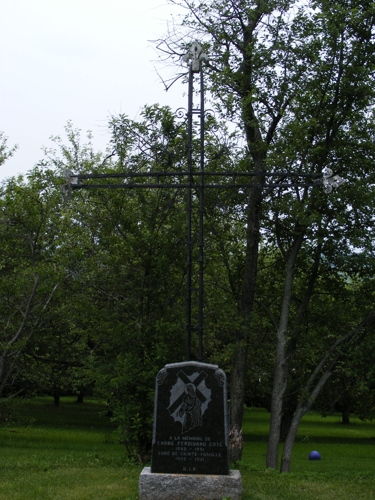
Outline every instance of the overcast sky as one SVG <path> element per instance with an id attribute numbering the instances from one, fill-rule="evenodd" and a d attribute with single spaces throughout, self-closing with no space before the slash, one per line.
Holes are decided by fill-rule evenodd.
<path id="1" fill-rule="evenodd" d="M 155 69 L 156 52 L 151 40 L 161 37 L 166 30 L 166 22 L 177 14 L 176 9 L 167 4 L 165 0 L 0 0 L 1 11 L 0 24 L 0 71 L 0 129 L 8 138 L 8 145 L 18 144 L 19 148 L 15 155 L 0 168 L 0 180 L 15 174 L 27 172 L 43 157 L 42 146 L 51 146 L 50 136 L 64 135 L 64 127 L 68 120 L 72 120 L 74 127 L 82 129 L 83 135 L 88 129 L 93 132 L 96 149 L 104 149 L 108 141 L 106 126 L 108 116 L 122 112 L 135 119 L 144 104 L 168 104 L 174 109 L 187 104 L 183 94 L 187 89 L 178 82 L 166 93 Z M 172 69 L 166 69 L 163 76 L 170 76 Z"/>

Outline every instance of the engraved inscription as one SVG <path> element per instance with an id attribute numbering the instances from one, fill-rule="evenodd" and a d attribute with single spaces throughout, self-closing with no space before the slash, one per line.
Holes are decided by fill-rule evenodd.
<path id="1" fill-rule="evenodd" d="M 222 458 L 223 441 L 211 441 L 211 437 L 193 436 L 181 436 L 170 436 L 168 440 L 160 440 L 156 442 L 157 446 L 161 448 L 158 452 L 158 456 L 163 456 L 172 457 L 178 462 L 184 462 L 188 461 L 199 462 L 204 462 L 208 459 L 217 458 Z"/>

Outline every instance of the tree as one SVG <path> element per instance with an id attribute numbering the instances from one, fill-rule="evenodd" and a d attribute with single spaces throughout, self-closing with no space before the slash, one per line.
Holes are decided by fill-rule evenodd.
<path id="1" fill-rule="evenodd" d="M 146 460 L 151 445 L 153 397 L 155 374 L 166 363 L 184 357 L 184 333 L 185 215 L 184 194 L 177 189 L 153 190 L 146 188 L 135 190 L 87 190 L 76 194 L 63 210 L 66 222 L 60 235 L 60 243 L 57 253 L 69 275 L 64 284 L 71 293 L 71 297 L 64 296 L 57 312 L 56 325 L 62 320 L 59 331 L 71 322 L 70 331 L 85 338 L 91 350 L 84 363 L 84 370 L 91 374 L 97 395 L 108 398 L 112 415 L 119 425 L 128 454 L 141 460 Z M 60 151 L 49 151 L 49 162 L 62 172 L 66 169 L 86 173 L 118 173 L 127 169 L 144 174 L 150 170 L 162 172 L 179 167 L 181 153 L 185 157 L 186 142 L 181 139 L 180 125 L 168 109 L 155 106 L 146 108 L 139 122 L 131 121 L 125 116 L 112 117 L 110 124 L 112 135 L 111 150 L 106 157 L 92 154 L 90 145 L 81 145 L 79 133 L 68 126 L 69 145 L 65 145 L 57 138 Z M 75 311 L 72 317 L 64 318 L 58 310 L 65 311 L 70 309 Z M 72 362 L 74 356 L 70 355 L 66 360 Z"/>
<path id="2" fill-rule="evenodd" d="M 247 226 L 245 261 L 242 277 L 242 290 L 238 303 L 243 325 L 236 332 L 236 348 L 233 355 L 230 390 L 231 398 L 231 427 L 241 427 L 245 392 L 246 361 L 251 340 L 251 322 L 256 290 L 259 248 L 263 225 L 271 212 L 272 231 L 284 262 L 285 277 L 277 327 L 275 367 L 271 408 L 271 421 L 266 466 L 276 468 L 283 410 L 283 404 L 288 382 L 290 360 L 302 331 L 302 323 L 307 313 L 328 241 L 341 230 L 344 239 L 345 229 L 341 218 L 350 199 L 358 201 L 353 187 L 347 189 L 343 198 L 328 202 L 317 190 L 295 189 L 283 194 L 278 190 L 271 192 L 264 189 L 265 173 L 280 171 L 298 173 L 322 173 L 323 168 L 329 166 L 349 179 L 369 175 L 368 158 L 373 158 L 373 150 L 370 144 L 373 131 L 372 111 L 374 46 L 373 41 L 374 10 L 371 2 L 319 2 L 260 1 L 248 2 L 234 0 L 229 3 L 217 1 L 198 2 L 184 0 L 171 2 L 187 9 L 181 25 L 159 42 L 162 57 L 175 59 L 185 53 L 192 33 L 200 40 L 209 56 L 207 86 L 215 102 L 217 111 L 229 119 L 236 120 L 245 136 L 250 168 L 256 173 L 255 182 L 258 186 L 249 189 L 246 206 Z M 310 253 L 310 266 L 306 276 L 306 286 L 294 327 L 290 325 L 294 281 L 301 251 Z M 361 215 L 366 224 L 369 219 L 367 200 L 361 200 Z M 285 459 L 282 470 L 289 470 L 290 457 Z M 267 211 L 261 211 L 266 199 Z"/>
<path id="3" fill-rule="evenodd" d="M 332 373 L 332 379 L 323 390 L 317 401 L 317 407 L 324 416 L 335 412 L 340 412 L 342 416 L 342 424 L 348 425 L 350 421 L 350 416 L 354 415 L 363 420 L 374 420 L 374 399 L 375 395 L 374 364 L 375 351 L 374 351 L 373 328 L 367 327 L 358 337 L 355 342 L 352 342 L 341 356 Z M 373 298 L 373 278 L 363 279 L 358 278 L 349 282 L 350 293 L 356 297 L 350 301 L 346 301 L 346 306 L 349 302 L 352 308 L 362 309 L 364 300 L 370 302 Z"/>
<path id="4" fill-rule="evenodd" d="M 12 384 L 20 368 L 22 354 L 31 338 L 42 325 L 52 298 L 59 284 L 59 275 L 46 257 L 49 253 L 53 238 L 53 218 L 50 211 L 51 203 L 46 197 L 47 184 L 41 175 L 40 170 L 36 168 L 32 179 L 25 183 L 22 177 L 9 179 L 2 184 L 0 196 L 1 267 L 0 278 L 0 311 L 1 333 L 0 374 L 0 394 L 12 395 Z"/>
<path id="5" fill-rule="evenodd" d="M 8 146 L 7 147 L 7 142 L 8 138 L 5 136 L 3 132 L 0 132 L 0 166 L 3 165 L 6 160 L 12 156 L 17 149 L 17 145 L 13 146 L 10 150 Z"/>
<path id="6" fill-rule="evenodd" d="M 151 444 L 151 427 L 155 373 L 165 364 L 183 358 L 185 350 L 184 329 L 185 310 L 186 207 L 184 190 L 168 188 L 157 190 L 147 188 L 147 172 L 185 171 L 187 139 L 185 128 L 167 108 L 153 106 L 145 108 L 139 121 L 133 121 L 122 115 L 112 118 L 110 125 L 112 133 L 112 156 L 105 165 L 100 162 L 89 164 L 82 160 L 83 151 L 78 145 L 78 138 L 74 137 L 76 155 L 74 160 L 83 167 L 81 171 L 108 174 L 127 171 L 143 174 L 145 188 L 134 190 L 89 190 L 73 197 L 70 209 L 77 230 L 87 235 L 80 238 L 83 268 L 73 272 L 88 298 L 91 319 L 85 324 L 93 333 L 89 337 L 94 346 L 90 361 L 98 393 L 107 398 L 111 391 L 109 404 L 114 418 L 119 424 L 123 440 L 129 454 L 142 461 L 147 459 Z M 226 145 L 230 139 L 222 137 L 215 122 L 207 120 L 207 156 L 210 162 L 230 167 L 233 160 Z M 218 232 L 215 223 L 222 215 L 223 210 L 217 206 L 218 197 L 208 195 L 208 205 L 213 223 L 206 229 Z M 207 295 L 216 296 L 214 289 L 218 279 L 217 259 L 214 251 L 209 264 L 216 282 L 207 288 Z M 63 150 L 64 167 L 57 158 L 51 160 L 62 170 L 66 168 L 73 169 L 71 152 Z M 208 333 L 205 339 L 205 357 L 215 356 L 217 350 Z M 63 249 L 74 247 L 74 237 L 61 244 Z M 215 316 L 215 328 L 223 329 L 223 322 Z M 232 226 L 220 229 L 220 233 L 232 231 Z M 221 204 L 228 198 L 228 194 L 221 197 Z M 194 195 L 194 205 L 199 200 Z M 91 246 L 84 243 L 86 237 Z"/>

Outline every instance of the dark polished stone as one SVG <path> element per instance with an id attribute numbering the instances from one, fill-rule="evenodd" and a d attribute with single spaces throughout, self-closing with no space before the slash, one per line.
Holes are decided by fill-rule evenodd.
<path id="1" fill-rule="evenodd" d="M 166 365 L 158 374 L 156 380 L 152 462 L 151 472 L 156 473 L 209 474 L 225 475 L 229 474 L 227 437 L 228 433 L 227 416 L 227 389 L 225 373 L 215 365 L 196 362 L 185 362 Z"/>

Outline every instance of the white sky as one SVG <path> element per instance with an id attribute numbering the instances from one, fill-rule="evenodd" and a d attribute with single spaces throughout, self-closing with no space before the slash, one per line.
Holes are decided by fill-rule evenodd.
<path id="1" fill-rule="evenodd" d="M 108 115 L 124 112 L 131 118 L 136 118 L 140 109 L 146 104 L 158 103 L 170 106 L 174 109 L 187 106 L 184 87 L 178 82 L 166 93 L 155 69 L 157 56 L 154 45 L 148 41 L 161 37 L 166 32 L 166 22 L 177 13 L 175 8 L 167 4 L 165 0 L 0 0 L 0 129 L 8 138 L 8 146 L 19 144 L 19 150 L 0 169 L 0 180 L 15 174 L 27 172 L 43 157 L 42 146 L 51 146 L 50 136 L 64 135 L 64 127 L 68 120 L 72 120 L 74 127 L 82 130 L 83 137 L 88 129 L 93 132 L 95 148 L 103 151 L 108 141 L 106 126 Z M 170 76 L 172 71 L 169 67 L 163 73 L 164 78 Z"/>

